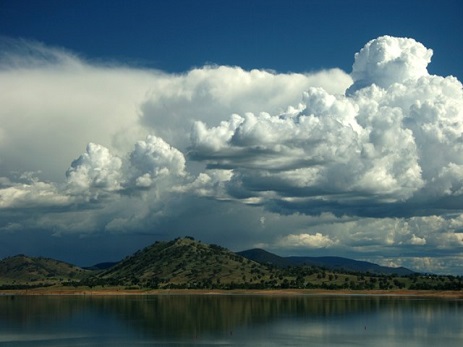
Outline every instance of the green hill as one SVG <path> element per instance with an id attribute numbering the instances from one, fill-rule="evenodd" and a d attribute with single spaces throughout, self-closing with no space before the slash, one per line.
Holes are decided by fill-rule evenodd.
<path id="1" fill-rule="evenodd" d="M 154 288 L 162 287 L 179 288 L 193 288 L 222 287 L 226 288 L 246 283 L 257 284 L 270 277 L 270 270 L 265 266 L 236 254 L 220 246 L 204 244 L 189 237 L 185 237 L 166 242 L 157 242 L 127 258 L 109 269 L 88 280 L 96 284 L 103 282 L 110 284 L 140 286 Z"/>
<path id="2" fill-rule="evenodd" d="M 30 257 L 23 255 L 4 258 L 0 262 L 0 285 L 13 285 L 17 283 L 33 285 L 39 282 L 42 284 L 52 284 L 65 281 L 73 281 L 80 280 L 91 273 L 76 266 L 63 262 L 48 258 L 38 257 Z"/>

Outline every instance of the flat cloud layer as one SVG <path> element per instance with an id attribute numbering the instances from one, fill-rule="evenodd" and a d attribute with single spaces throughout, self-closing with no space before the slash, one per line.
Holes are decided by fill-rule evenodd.
<path id="1" fill-rule="evenodd" d="M 245 71 L 239 67 L 207 66 L 178 75 L 114 65 L 93 64 L 65 51 L 26 41 L 4 41 L 0 67 L 0 234 L 10 239 L 32 230 L 51 233 L 57 236 L 104 234 L 109 239 L 115 235 L 145 233 L 167 238 L 187 234 L 238 249 L 260 246 L 282 253 L 340 255 L 376 261 L 383 264 L 408 266 L 422 271 L 457 272 L 463 244 L 463 155 L 463 87 L 456 78 L 430 75 L 426 69 L 434 52 L 412 39 L 384 36 L 368 42 L 356 55 L 351 76 L 338 69 L 306 74 L 284 74 L 260 70 Z"/>

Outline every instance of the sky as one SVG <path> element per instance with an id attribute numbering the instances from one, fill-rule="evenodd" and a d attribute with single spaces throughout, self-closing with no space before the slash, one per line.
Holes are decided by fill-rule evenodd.
<path id="1" fill-rule="evenodd" d="M 308 0 L 188 1 L 0 1 L 0 258 L 20 254 L 50 257 L 84 266 L 106 261 L 117 261 L 154 242 L 188 235 L 207 243 L 216 243 L 235 251 L 259 247 L 280 255 L 339 256 L 440 274 L 463 275 L 463 64 L 463 2 L 455 0 L 421 1 Z"/>

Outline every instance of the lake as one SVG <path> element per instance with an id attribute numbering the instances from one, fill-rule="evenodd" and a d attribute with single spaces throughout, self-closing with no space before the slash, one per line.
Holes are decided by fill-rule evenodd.
<path id="1" fill-rule="evenodd" d="M 307 295 L 285 296 L 245 295 L 164 295 L 142 296 L 0 296 L 0 346 L 215 346 L 421 346 L 463 346 L 463 300 L 455 299 L 388 296 L 348 295 Z"/>

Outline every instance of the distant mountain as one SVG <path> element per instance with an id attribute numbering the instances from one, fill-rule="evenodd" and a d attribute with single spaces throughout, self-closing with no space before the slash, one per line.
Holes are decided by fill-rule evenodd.
<path id="1" fill-rule="evenodd" d="M 355 260 L 347 258 L 330 256 L 326 256 L 324 257 L 287 257 L 286 259 L 290 261 L 294 265 L 308 265 L 322 267 L 334 270 L 338 270 L 358 272 L 369 272 L 373 274 L 386 274 L 384 275 L 395 274 L 401 276 L 407 276 L 415 273 L 415 272 L 404 267 L 388 267 L 369 262 Z"/>
<path id="2" fill-rule="evenodd" d="M 234 284 L 257 282 L 261 276 L 269 276 L 269 270 L 265 266 L 234 253 L 220 246 L 201 243 L 190 237 L 186 237 L 167 242 L 157 242 L 125 259 L 109 269 L 95 276 L 93 280 L 97 284 L 99 279 L 109 283 L 128 285 L 141 285 L 151 287 L 165 287 L 165 285 L 192 288 Z"/>
<path id="3" fill-rule="evenodd" d="M 247 250 L 235 253 L 249 259 L 265 265 L 271 265 L 283 268 L 288 266 L 295 265 L 289 259 L 279 256 L 259 248 L 255 248 L 253 249 Z"/>
<path id="4" fill-rule="evenodd" d="M 279 256 L 261 249 L 252 249 L 236 253 L 238 254 L 262 264 L 266 264 L 273 265 L 278 267 L 297 266 L 305 265 L 326 268 L 326 269 L 353 272 L 360 272 L 376 274 L 390 275 L 395 274 L 401 276 L 407 276 L 415 273 L 416 272 L 403 267 L 388 267 L 364 261 L 359 261 L 347 258 L 339 257 L 332 257 L 328 256 L 324 257 L 295 257 L 297 256 L 283 257 Z"/>
<path id="5" fill-rule="evenodd" d="M 41 257 L 30 257 L 23 255 L 14 256 L 5 258 L 0 261 L 0 281 L 3 283 L 22 282 L 21 283 L 42 281 L 53 282 L 72 280 L 79 280 L 86 276 L 88 276 L 90 272 L 73 265 L 53 259 Z"/>

